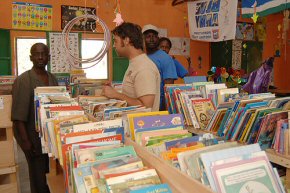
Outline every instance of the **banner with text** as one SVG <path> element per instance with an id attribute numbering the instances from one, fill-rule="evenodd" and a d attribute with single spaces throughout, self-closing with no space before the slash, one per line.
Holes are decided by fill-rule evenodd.
<path id="1" fill-rule="evenodd" d="M 236 31 L 236 27 L 237 7 L 238 0 L 200 0 L 192 2 L 188 2 L 189 31 L 191 39 L 194 40 L 212 42 L 216 42 L 221 41 L 230 40 L 235 38 Z"/>

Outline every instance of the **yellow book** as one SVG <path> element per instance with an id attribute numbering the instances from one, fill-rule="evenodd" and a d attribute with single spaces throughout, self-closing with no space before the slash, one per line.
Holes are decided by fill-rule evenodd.
<path id="1" fill-rule="evenodd" d="M 163 152 L 161 153 L 161 157 L 165 160 L 170 160 L 177 159 L 177 154 L 183 152 L 187 151 L 194 150 L 201 148 L 205 147 L 204 146 L 204 144 L 200 143 L 199 143 L 196 145 L 188 147 L 176 148 L 171 148 L 171 150 L 169 151 Z"/>
<path id="2" fill-rule="evenodd" d="M 128 114 L 127 116 L 129 125 L 129 129 L 132 141 L 133 140 L 135 140 L 134 129 L 134 124 L 133 119 L 136 117 L 155 116 L 153 115 L 167 115 L 170 113 L 167 111 L 157 111 L 155 112 L 144 112 L 140 113 Z"/>
<path id="3" fill-rule="evenodd" d="M 246 125 L 246 126 L 243 132 L 242 136 L 239 141 L 242 142 L 244 142 L 244 138 L 245 138 L 247 131 L 248 130 L 250 125 L 251 125 L 251 123 L 253 120 L 255 116 L 255 114 L 252 114 L 247 124 Z"/>

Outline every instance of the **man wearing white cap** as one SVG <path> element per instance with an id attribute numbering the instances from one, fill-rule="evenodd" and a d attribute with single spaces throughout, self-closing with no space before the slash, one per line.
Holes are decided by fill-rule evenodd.
<path id="1" fill-rule="evenodd" d="M 174 80 L 178 78 L 175 65 L 173 59 L 167 54 L 163 51 L 159 49 L 159 44 L 158 29 L 155 25 L 148 24 L 143 27 L 142 32 L 144 36 L 145 44 L 146 48 L 146 52 L 148 56 L 156 65 L 157 66 L 160 73 L 161 80 L 160 91 L 160 110 L 165 110 L 165 102 L 164 85 L 167 84 L 173 84 Z"/>

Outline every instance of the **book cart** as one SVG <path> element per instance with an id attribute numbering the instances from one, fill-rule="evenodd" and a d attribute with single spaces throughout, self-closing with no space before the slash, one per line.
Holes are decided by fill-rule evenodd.
<path id="1" fill-rule="evenodd" d="M 10 95 L 0 95 L 0 156 L 0 192 L 11 193 L 18 193 L 17 166 L 15 160 L 13 133 L 12 127 L 11 116 L 11 112 L 12 96 Z"/>
<path id="2" fill-rule="evenodd" d="M 286 190 L 290 189 L 290 157 L 288 156 L 282 155 L 278 153 L 277 153 L 272 149 L 267 149 L 266 152 L 267 156 L 269 160 L 269 161 L 284 167 L 286 168 L 286 175 L 285 182 Z M 196 134 L 208 133 L 206 132 L 208 131 L 199 130 L 195 129 L 192 127 L 187 127 L 186 129 L 190 132 Z"/>

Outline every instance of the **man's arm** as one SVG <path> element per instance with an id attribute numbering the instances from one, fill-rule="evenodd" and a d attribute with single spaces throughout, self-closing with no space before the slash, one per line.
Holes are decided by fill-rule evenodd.
<path id="1" fill-rule="evenodd" d="M 154 103 L 155 95 L 145 95 L 138 98 L 137 99 L 129 97 L 127 95 L 117 92 L 116 90 L 109 86 L 105 86 L 104 85 L 102 94 L 107 97 L 109 98 L 113 98 L 115 99 L 127 101 L 128 106 L 142 105 L 148 108 L 152 108 Z"/>
<path id="2" fill-rule="evenodd" d="M 14 130 L 18 132 L 18 136 L 20 141 L 19 144 L 20 142 L 19 146 L 20 145 L 23 151 L 30 151 L 34 148 L 32 148 L 32 144 L 30 140 L 26 131 L 26 129 L 25 122 L 21 121 L 13 121 L 13 124 Z"/>
<path id="3" fill-rule="evenodd" d="M 174 84 L 174 79 L 165 79 L 164 82 L 164 84 Z"/>

